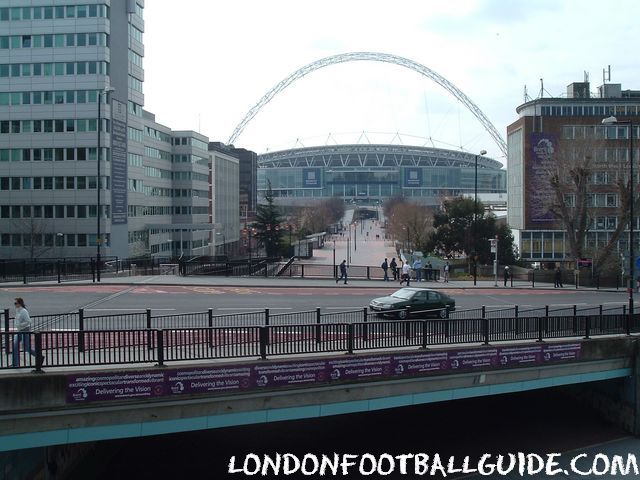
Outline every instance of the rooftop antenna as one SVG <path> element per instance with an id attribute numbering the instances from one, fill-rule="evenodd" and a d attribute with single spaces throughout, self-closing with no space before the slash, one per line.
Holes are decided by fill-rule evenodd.
<path id="1" fill-rule="evenodd" d="M 589 73 L 587 71 L 583 71 L 584 75 L 584 83 L 589 83 Z"/>
<path id="2" fill-rule="evenodd" d="M 539 98 L 543 98 L 544 96 L 544 82 L 542 78 L 540 78 L 540 82 L 541 86 L 540 91 Z"/>
<path id="3" fill-rule="evenodd" d="M 532 100 L 530 96 L 528 94 L 528 90 L 526 85 L 524 85 L 524 103 L 526 103 Z"/>
<path id="4" fill-rule="evenodd" d="M 611 67 L 609 64 L 608 66 L 605 70 L 605 68 L 603 68 L 603 84 L 605 84 L 608 80 L 610 83 L 611 79 Z"/>

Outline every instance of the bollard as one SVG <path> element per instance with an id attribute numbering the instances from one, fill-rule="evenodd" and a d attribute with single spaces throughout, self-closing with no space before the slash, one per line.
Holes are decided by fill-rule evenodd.
<path id="1" fill-rule="evenodd" d="M 366 268 L 366 272 L 367 280 L 370 280 L 370 268 L 368 265 Z"/>
<path id="2" fill-rule="evenodd" d="M 301 264 L 301 277 L 304 278 L 304 264 Z"/>
<path id="3" fill-rule="evenodd" d="M 78 311 L 78 352 L 82 354 L 85 350 L 84 325 L 84 309 L 80 308 Z"/>

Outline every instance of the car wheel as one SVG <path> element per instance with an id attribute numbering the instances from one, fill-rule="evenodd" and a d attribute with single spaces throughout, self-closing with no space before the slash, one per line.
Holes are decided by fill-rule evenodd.
<path id="1" fill-rule="evenodd" d="M 445 319 L 448 318 L 448 313 L 446 308 L 440 310 L 439 315 L 441 319 Z"/>
<path id="2" fill-rule="evenodd" d="M 404 309 L 400 311 L 399 311 L 397 315 L 399 320 L 405 320 L 409 317 L 409 313 L 408 310 Z"/>

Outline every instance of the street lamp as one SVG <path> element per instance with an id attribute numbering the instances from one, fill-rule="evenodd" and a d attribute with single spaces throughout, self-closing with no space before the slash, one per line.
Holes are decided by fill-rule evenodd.
<path id="1" fill-rule="evenodd" d="M 102 105 L 102 98 L 115 90 L 113 87 L 107 87 L 98 92 L 98 123 L 97 128 L 98 132 L 97 141 L 97 181 L 96 185 L 97 193 L 97 213 L 96 218 L 97 224 L 96 247 L 97 247 L 96 256 L 96 278 L 99 283 L 101 280 L 101 246 L 102 242 L 101 233 L 101 169 L 101 159 L 102 155 L 101 142 Z"/>
<path id="2" fill-rule="evenodd" d="M 474 270 L 473 274 L 474 280 L 474 287 L 477 283 L 477 267 L 478 255 L 477 240 L 478 236 L 477 227 L 478 199 L 477 200 L 478 190 L 478 157 L 487 154 L 486 150 L 482 150 L 477 154 L 475 156 L 475 164 L 474 187 L 474 251 Z"/>
<path id="3" fill-rule="evenodd" d="M 60 257 L 64 257 L 63 253 L 64 243 L 64 234 L 59 232 L 57 233 L 56 234 L 56 244 L 60 249 L 60 253 L 59 251 Z"/>
<path id="4" fill-rule="evenodd" d="M 634 187 L 635 185 L 633 168 L 634 164 L 633 137 L 634 129 L 632 120 L 624 121 L 620 121 L 613 115 L 602 120 L 603 125 L 628 125 L 629 141 L 629 222 L 629 285 L 628 289 L 629 299 L 629 321 L 627 327 L 627 333 L 633 319 L 634 311 L 634 300 L 633 296 L 634 288 L 634 269 L 635 265 L 634 252 Z"/>

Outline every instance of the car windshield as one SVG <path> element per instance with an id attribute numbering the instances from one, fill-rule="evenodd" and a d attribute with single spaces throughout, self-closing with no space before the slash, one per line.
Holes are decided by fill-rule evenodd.
<path id="1" fill-rule="evenodd" d="M 402 299 L 407 300 L 411 298 L 414 294 L 415 292 L 412 290 L 404 289 L 400 289 L 392 294 L 391 296 L 393 297 Z"/>

